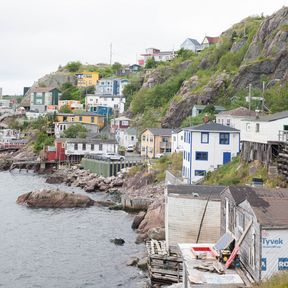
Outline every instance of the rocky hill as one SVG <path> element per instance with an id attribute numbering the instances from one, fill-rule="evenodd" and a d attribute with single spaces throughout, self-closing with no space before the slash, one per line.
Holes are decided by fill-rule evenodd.
<path id="1" fill-rule="evenodd" d="M 287 92 L 288 68 L 288 8 L 284 7 L 270 17 L 249 17 L 222 33 L 220 43 L 216 46 L 204 50 L 197 55 L 182 52 L 178 57 L 169 64 L 165 63 L 159 65 L 156 69 L 148 71 L 141 89 L 134 94 L 129 109 L 136 118 L 139 126 L 148 127 L 153 120 L 158 126 L 174 128 L 179 127 L 185 118 L 191 115 L 191 110 L 194 104 L 220 104 L 228 108 L 246 104 L 244 97 L 248 95 L 247 85 L 252 84 L 254 95 L 258 96 L 262 93 L 261 89 L 264 81 L 266 87 L 265 94 L 266 103 L 272 112 L 288 109 L 288 96 Z"/>

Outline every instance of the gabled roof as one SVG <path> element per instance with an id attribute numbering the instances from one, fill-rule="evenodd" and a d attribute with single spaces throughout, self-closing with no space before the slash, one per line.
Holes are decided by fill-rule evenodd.
<path id="1" fill-rule="evenodd" d="M 248 187 L 238 187 L 232 186 L 228 188 L 237 206 L 243 202 L 243 201 L 247 201 L 250 205 L 256 216 L 259 223 L 267 227 L 279 226 L 278 227 L 284 226 L 288 228 L 288 189 L 272 189 L 261 187 L 262 188 Z"/>
<path id="2" fill-rule="evenodd" d="M 216 111 L 223 111 L 227 110 L 222 106 L 216 105 L 214 106 L 215 110 Z M 195 108 L 198 109 L 202 110 L 206 108 L 208 106 L 206 105 L 194 105 Z"/>
<path id="3" fill-rule="evenodd" d="M 195 39 L 191 38 L 187 38 L 184 42 L 188 40 L 188 41 L 192 43 L 197 47 L 197 46 L 201 46 L 201 44 Z"/>
<path id="4" fill-rule="evenodd" d="M 225 188 L 225 186 L 218 186 L 198 185 L 169 185 L 168 184 L 167 189 L 168 196 L 173 194 L 174 195 L 178 197 L 185 197 L 189 196 L 189 198 L 202 199 L 219 200 L 220 202 L 220 194 Z"/>
<path id="5" fill-rule="evenodd" d="M 209 44 L 215 44 L 219 42 L 220 41 L 220 37 L 213 37 L 207 36 L 204 38 L 203 42 L 205 39 L 206 38 L 207 39 Z"/>
<path id="6" fill-rule="evenodd" d="M 205 123 L 191 127 L 183 128 L 184 130 L 201 132 L 201 131 L 226 132 L 240 132 L 240 131 L 234 128 L 220 124 L 212 122 L 208 122 L 210 123 Z"/>
<path id="7" fill-rule="evenodd" d="M 219 115 L 238 116 L 256 116 L 256 112 L 254 111 L 252 111 L 245 107 L 238 107 L 238 108 L 227 111 L 223 111 L 218 114 Z"/>
<path id="8" fill-rule="evenodd" d="M 147 128 L 140 134 L 142 134 L 147 130 L 148 130 L 154 135 L 167 136 L 171 136 L 172 130 L 173 129 L 163 128 Z"/>
<path id="9" fill-rule="evenodd" d="M 49 92 L 55 89 L 59 91 L 60 91 L 58 88 L 54 87 L 34 87 L 36 88 L 32 88 L 30 92 L 32 93 L 36 92 L 37 93 L 42 93 Z"/>

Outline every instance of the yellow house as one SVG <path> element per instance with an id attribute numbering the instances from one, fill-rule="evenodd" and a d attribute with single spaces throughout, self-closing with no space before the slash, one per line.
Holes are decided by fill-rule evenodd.
<path id="1" fill-rule="evenodd" d="M 172 139 L 171 132 L 172 134 L 172 129 L 155 128 L 146 128 L 141 134 L 141 156 L 144 156 L 150 158 L 155 158 L 156 155 L 162 153 L 170 153 L 171 151 L 171 145 Z"/>
<path id="2" fill-rule="evenodd" d="M 82 87 L 95 86 L 97 82 L 99 79 L 99 73 L 97 72 L 84 72 L 82 73 L 76 74 L 77 80 L 77 85 L 78 87 Z"/>
<path id="3" fill-rule="evenodd" d="M 85 112 L 78 114 L 60 113 L 56 114 L 56 122 L 74 122 L 86 124 L 93 124 L 98 125 L 98 126 L 100 129 L 104 127 L 105 125 L 105 116 L 89 112 Z"/>

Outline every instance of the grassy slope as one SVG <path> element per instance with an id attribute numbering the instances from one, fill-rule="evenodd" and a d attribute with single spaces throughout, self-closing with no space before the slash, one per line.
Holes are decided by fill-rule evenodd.
<path id="1" fill-rule="evenodd" d="M 253 287 L 258 288 L 288 288 L 288 272 L 284 272 L 277 274 L 267 281 L 253 286 Z"/>
<path id="2" fill-rule="evenodd" d="M 250 163 L 245 163 L 240 161 L 240 156 L 234 158 L 231 162 L 222 166 L 214 172 L 209 172 L 204 180 L 204 184 L 213 185 L 241 185 L 250 184 L 253 177 L 262 178 L 266 187 L 275 187 L 283 184 L 280 178 L 276 178 L 272 179 L 268 176 L 267 168 L 263 165 L 262 165 L 257 161 Z"/>

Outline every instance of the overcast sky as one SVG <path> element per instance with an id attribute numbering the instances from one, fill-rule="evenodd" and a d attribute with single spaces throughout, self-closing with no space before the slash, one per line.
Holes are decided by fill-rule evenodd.
<path id="1" fill-rule="evenodd" d="M 1 42 L 0 65 L 0 87 L 3 87 L 3 94 L 21 94 L 24 86 L 29 86 L 40 77 L 57 69 L 59 65 L 64 65 L 68 62 L 78 60 L 84 63 L 96 64 L 101 62 L 109 63 L 109 45 L 113 42 L 113 55 L 112 62 L 118 61 L 124 64 L 135 63 L 138 55 L 146 48 L 151 46 L 163 50 L 177 50 L 183 41 L 188 37 L 195 38 L 201 43 L 205 35 L 216 36 L 244 18 L 251 15 L 269 15 L 276 11 L 286 4 L 288 0 L 217 0 L 176 0 L 79 0 L 0 0 L 0 36 Z"/>

